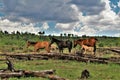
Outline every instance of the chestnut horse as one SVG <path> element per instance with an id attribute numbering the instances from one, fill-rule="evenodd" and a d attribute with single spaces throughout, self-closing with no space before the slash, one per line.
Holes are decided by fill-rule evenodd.
<path id="1" fill-rule="evenodd" d="M 76 47 L 78 43 L 80 46 L 85 45 L 89 47 L 94 47 L 93 51 L 95 56 L 96 48 L 96 43 L 98 40 L 96 38 L 92 37 L 87 39 L 82 39 L 74 40 L 74 47 Z"/>
<path id="2" fill-rule="evenodd" d="M 47 41 L 41 41 L 35 42 L 27 41 L 27 48 L 30 46 L 34 46 L 34 50 L 36 53 L 39 49 L 43 49 L 44 48 L 49 54 L 50 50 L 50 46 L 49 48 L 50 43 Z"/>

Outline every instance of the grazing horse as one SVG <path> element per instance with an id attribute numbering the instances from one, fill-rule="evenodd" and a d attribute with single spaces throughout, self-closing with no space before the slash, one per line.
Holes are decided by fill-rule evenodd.
<path id="1" fill-rule="evenodd" d="M 80 46 L 85 45 L 89 47 L 94 47 L 94 50 L 93 51 L 95 56 L 96 48 L 96 43 L 98 40 L 96 38 L 92 37 L 87 39 L 82 39 L 74 40 L 74 47 L 76 47 L 78 43 Z"/>
<path id="2" fill-rule="evenodd" d="M 72 46 L 72 41 L 68 40 L 65 41 L 56 39 L 57 38 L 51 38 L 51 40 L 50 47 L 52 43 L 53 45 L 54 41 L 57 45 L 60 53 L 63 53 L 63 48 L 68 48 L 69 52 L 71 52 Z"/>
<path id="3" fill-rule="evenodd" d="M 47 41 L 43 41 L 33 42 L 27 41 L 27 48 L 30 46 L 34 46 L 34 50 L 36 53 L 39 49 L 43 49 L 43 48 L 48 52 L 50 52 L 50 46 L 49 48 L 50 43 Z"/>

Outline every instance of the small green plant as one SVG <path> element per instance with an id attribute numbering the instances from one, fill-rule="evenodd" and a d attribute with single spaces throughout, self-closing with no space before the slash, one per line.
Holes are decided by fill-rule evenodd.
<path id="1" fill-rule="evenodd" d="M 98 47 L 99 46 L 100 47 L 104 47 L 104 44 L 103 43 L 99 43 Z"/>

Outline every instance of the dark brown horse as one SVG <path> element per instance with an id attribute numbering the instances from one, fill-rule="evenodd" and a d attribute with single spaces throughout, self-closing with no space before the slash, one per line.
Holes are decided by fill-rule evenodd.
<path id="1" fill-rule="evenodd" d="M 50 52 L 50 46 L 49 48 L 50 43 L 47 41 L 41 41 L 35 42 L 27 41 L 27 48 L 30 46 L 34 46 L 34 50 L 36 53 L 39 49 L 43 49 L 43 48 L 48 52 Z"/>
<path id="2" fill-rule="evenodd" d="M 85 45 L 89 47 L 94 47 L 94 50 L 93 51 L 95 56 L 96 48 L 96 43 L 98 40 L 96 38 L 92 37 L 87 39 L 82 39 L 74 40 L 74 47 L 76 47 L 78 43 L 80 46 Z"/>
<path id="3" fill-rule="evenodd" d="M 52 43 L 53 45 L 54 41 L 57 45 L 60 53 L 63 53 L 63 49 L 66 48 L 68 48 L 69 52 L 71 52 L 72 46 L 72 41 L 68 40 L 65 41 L 56 39 L 57 38 L 51 38 L 51 40 L 50 47 Z"/>

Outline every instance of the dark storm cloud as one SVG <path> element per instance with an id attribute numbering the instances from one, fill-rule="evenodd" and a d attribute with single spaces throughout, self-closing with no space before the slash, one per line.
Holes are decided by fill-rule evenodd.
<path id="1" fill-rule="evenodd" d="M 75 10 L 71 7 L 70 6 L 72 5 L 68 4 L 66 4 L 70 1 L 68 0 L 56 0 L 58 1 L 54 0 L 34 0 L 36 1 L 32 0 L 3 0 L 4 6 L 5 6 L 4 9 L 5 10 L 3 10 L 7 17 L 11 19 L 12 20 L 21 20 L 21 18 L 26 18 L 30 19 L 34 21 L 54 21 L 64 23 L 78 21 L 77 13 L 75 13 Z"/>
<path id="2" fill-rule="evenodd" d="M 77 5 L 80 11 L 84 12 L 88 15 L 98 15 L 103 9 L 104 11 L 105 5 L 105 3 L 102 3 L 101 0 L 72 0 L 70 3 Z"/>

